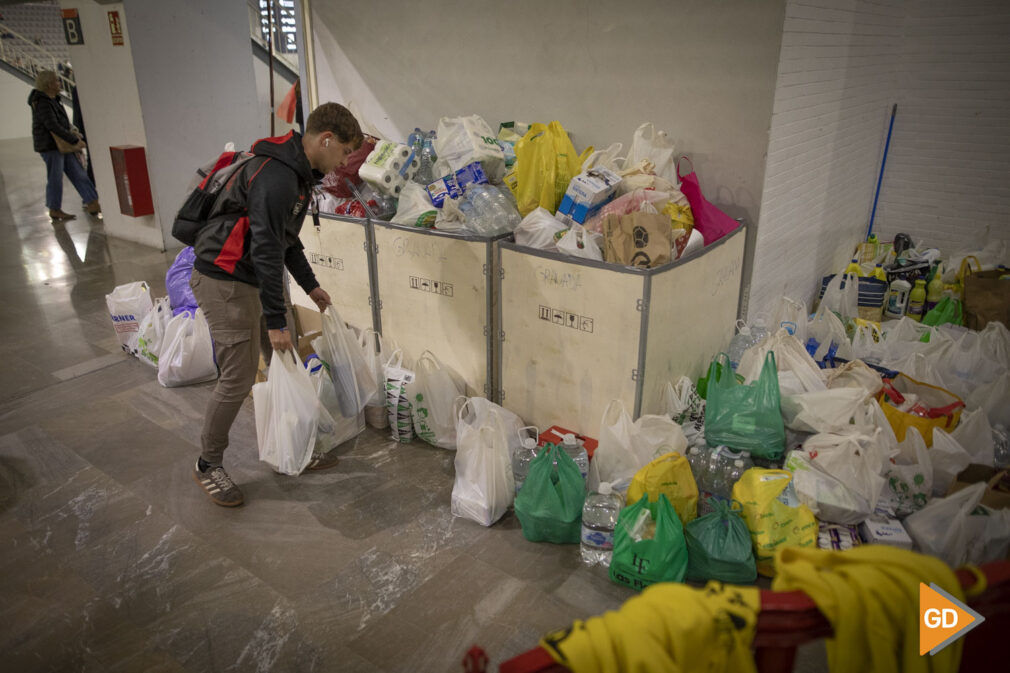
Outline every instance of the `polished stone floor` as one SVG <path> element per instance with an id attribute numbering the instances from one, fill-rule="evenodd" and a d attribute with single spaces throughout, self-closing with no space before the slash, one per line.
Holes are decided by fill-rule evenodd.
<path id="1" fill-rule="evenodd" d="M 277 475 L 257 460 L 251 399 L 236 421 L 226 465 L 246 494 L 246 506 L 232 511 L 212 505 L 193 482 L 190 470 L 198 452 L 200 419 L 211 385 L 167 389 L 158 385 L 154 370 L 120 352 L 105 310 L 104 296 L 118 284 L 146 279 L 156 296 L 164 295 L 164 274 L 174 255 L 105 237 L 100 221 L 84 217 L 79 198 L 67 182 L 63 209 L 80 216 L 66 225 L 51 225 L 43 205 L 44 166 L 27 141 L 1 141 L 0 146 L 0 355 L 0 651 L 5 671 L 197 672 L 212 671 L 459 671 L 463 654 L 476 642 L 497 662 L 532 647 L 543 633 L 619 605 L 631 594 L 607 580 L 605 571 L 580 565 L 578 547 L 528 543 L 512 514 L 490 529 L 450 516 L 453 454 L 417 444 L 402 446 L 371 430 L 338 449 L 342 460 L 335 470 L 293 478 Z M 115 194 L 102 196 L 105 209 L 115 208 Z"/>

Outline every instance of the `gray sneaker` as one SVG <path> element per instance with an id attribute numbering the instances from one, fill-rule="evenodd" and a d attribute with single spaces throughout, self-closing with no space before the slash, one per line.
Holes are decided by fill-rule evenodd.
<path id="1" fill-rule="evenodd" d="M 193 475 L 195 480 L 215 504 L 225 507 L 236 507 L 242 505 L 244 501 L 242 493 L 221 466 L 211 468 L 204 472 L 200 471 L 198 465 L 195 465 Z"/>

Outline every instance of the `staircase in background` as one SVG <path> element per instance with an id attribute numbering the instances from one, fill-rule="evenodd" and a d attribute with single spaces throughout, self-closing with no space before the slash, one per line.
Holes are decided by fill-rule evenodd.
<path id="1" fill-rule="evenodd" d="M 34 86 L 36 75 L 43 70 L 50 70 L 57 73 L 60 83 L 60 96 L 69 104 L 71 100 L 70 93 L 74 83 L 73 74 L 65 60 L 61 60 L 45 47 L 17 32 L 5 24 L 0 23 L 0 67 Z"/>

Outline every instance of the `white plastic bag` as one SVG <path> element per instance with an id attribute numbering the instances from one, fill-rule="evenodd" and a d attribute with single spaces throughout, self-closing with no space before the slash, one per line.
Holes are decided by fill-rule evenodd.
<path id="1" fill-rule="evenodd" d="M 676 384 L 666 383 L 663 394 L 663 404 L 666 413 L 674 422 L 683 426 L 684 423 L 704 416 L 705 401 L 701 398 L 693 381 L 685 376 L 681 376 Z"/>
<path id="2" fill-rule="evenodd" d="M 866 400 L 866 392 L 860 388 L 837 388 L 792 395 L 781 396 L 781 410 L 785 426 L 794 430 L 813 433 L 842 432 L 849 426 L 852 419 L 862 408 Z"/>
<path id="3" fill-rule="evenodd" d="M 399 196 L 397 210 L 391 221 L 395 223 L 424 228 L 429 228 L 435 225 L 437 210 L 433 204 L 427 190 L 419 184 L 412 182 L 406 182 Z"/>
<path id="4" fill-rule="evenodd" d="M 165 296 L 155 301 L 152 309 L 141 322 L 138 334 L 138 358 L 143 362 L 157 368 L 159 357 L 164 341 L 165 331 L 172 315 L 169 297 Z"/>
<path id="5" fill-rule="evenodd" d="M 124 351 L 132 355 L 138 355 L 138 339 L 140 322 L 152 310 L 153 306 L 149 288 L 146 282 L 140 281 L 118 286 L 111 293 L 106 295 L 106 303 L 109 314 L 121 346 Z"/>
<path id="6" fill-rule="evenodd" d="M 335 308 L 331 305 L 321 315 L 322 335 L 312 342 L 316 352 L 327 365 L 340 405 L 341 416 L 354 417 L 363 409 L 378 384 L 374 377 L 374 369 L 368 363 L 358 337 L 354 333 L 342 320 Z"/>
<path id="7" fill-rule="evenodd" d="M 891 492 L 898 502 L 897 515 L 903 516 L 923 508 L 932 496 L 932 486 L 933 482 L 932 465 L 925 443 L 917 428 L 907 428 L 905 440 L 898 444 L 899 454 L 892 459 L 892 464 L 886 467 L 885 475 Z"/>
<path id="8" fill-rule="evenodd" d="M 567 226 L 553 216 L 545 208 L 538 207 L 525 216 L 515 231 L 515 240 L 517 244 L 537 249 L 556 250 L 556 236 L 567 230 Z"/>
<path id="9" fill-rule="evenodd" d="M 972 463 L 993 467 L 995 463 L 995 450 L 992 427 L 984 409 L 978 408 L 963 411 L 958 425 L 949 435 L 970 454 Z"/>
<path id="10" fill-rule="evenodd" d="M 845 326 L 835 313 L 827 307 L 823 301 L 812 319 L 808 324 L 807 328 L 808 336 L 813 338 L 818 342 L 819 346 L 813 356 L 814 361 L 819 362 L 829 354 L 832 344 L 837 345 L 836 356 L 848 360 L 853 359 L 851 344 L 847 335 Z"/>
<path id="11" fill-rule="evenodd" d="M 675 161 L 675 149 L 674 144 L 665 131 L 656 131 L 655 126 L 652 122 L 647 122 L 640 125 L 635 131 L 626 161 L 624 166 L 631 166 L 645 159 L 652 163 L 656 175 L 665 179 L 673 184 L 677 184 Z"/>
<path id="12" fill-rule="evenodd" d="M 293 353 L 278 353 L 271 358 L 266 381 L 253 386 L 253 395 L 258 446 L 260 459 L 273 467 L 276 471 L 290 475 L 300 474 L 310 461 L 315 448 L 320 415 L 322 407 L 307 370 L 296 362 Z"/>
<path id="13" fill-rule="evenodd" d="M 414 371 L 403 367 L 403 352 L 398 348 L 390 356 L 384 367 L 384 373 L 386 397 L 386 406 L 392 440 L 402 443 L 409 443 L 414 437 L 412 410 L 406 388 L 414 379 Z"/>
<path id="14" fill-rule="evenodd" d="M 573 256 L 600 261 L 604 261 L 601 249 L 602 235 L 587 230 L 581 225 L 576 223 L 571 226 L 568 232 L 561 237 L 556 244 L 558 251 Z"/>
<path id="15" fill-rule="evenodd" d="M 165 330 L 164 340 L 158 363 L 158 382 L 165 387 L 178 387 L 217 379 L 218 374 L 213 352 L 213 345 L 208 324 L 201 309 L 197 309 L 194 316 L 187 311 L 179 314 L 169 320 Z"/>
<path id="16" fill-rule="evenodd" d="M 474 162 L 480 162 L 488 179 L 493 183 L 499 183 L 505 173 L 505 153 L 495 140 L 495 136 L 485 120 L 478 115 L 465 117 L 444 117 L 439 120 L 436 130 L 435 151 L 440 160 L 446 161 L 453 173 Z"/>
<path id="17" fill-rule="evenodd" d="M 972 462 L 969 454 L 950 434 L 939 428 L 933 428 L 932 445 L 928 450 L 933 472 L 933 497 L 939 497 L 946 494 L 958 474 L 962 471 Z"/>
<path id="18" fill-rule="evenodd" d="M 587 492 L 594 492 L 602 482 L 615 483 L 624 479 L 630 480 L 639 469 L 651 460 L 651 456 L 643 461 L 635 453 L 632 447 L 632 438 L 634 431 L 634 425 L 622 402 L 616 399 L 611 401 L 602 416 L 599 434 L 599 442 L 590 465 L 587 481 Z"/>
<path id="19" fill-rule="evenodd" d="M 853 336 L 851 353 L 853 357 L 874 364 L 879 365 L 886 355 L 886 349 L 880 328 L 871 323 L 856 326 Z"/>
<path id="20" fill-rule="evenodd" d="M 361 413 L 354 417 L 342 417 L 334 386 L 328 372 L 317 355 L 312 355 L 305 365 L 322 408 L 321 408 L 315 447 L 315 453 L 326 453 L 363 432 L 365 427 L 365 414 Z"/>
<path id="21" fill-rule="evenodd" d="M 999 321 L 991 321 L 979 334 L 985 346 L 989 359 L 1005 369 L 1010 370 L 1010 329 Z"/>
<path id="22" fill-rule="evenodd" d="M 634 430 L 632 436 L 632 449 L 639 458 L 648 456 L 647 462 L 673 451 L 685 456 L 688 443 L 681 426 L 668 417 L 660 415 L 642 415 L 633 425 Z"/>
<path id="23" fill-rule="evenodd" d="M 469 421 L 465 419 L 466 404 L 460 408 L 456 432 L 458 445 L 454 461 L 455 475 L 451 498 L 451 511 L 454 516 L 472 520 L 484 526 L 490 526 L 506 513 L 514 498 L 515 486 L 511 463 L 510 438 L 517 433 L 510 431 L 497 408 L 489 407 L 483 415 L 471 412 Z"/>
<path id="24" fill-rule="evenodd" d="M 978 507 L 988 486 L 984 483 L 975 483 L 944 498 L 933 500 L 929 505 L 908 517 L 904 522 L 907 531 L 921 552 L 938 557 L 954 568 L 968 563 L 976 564 L 1005 558 L 1010 544 L 1010 511 Z"/>
<path id="25" fill-rule="evenodd" d="M 829 282 L 820 301 L 819 309 L 823 307 L 835 313 L 843 322 L 847 323 L 859 317 L 858 310 L 858 277 L 854 274 L 836 274 Z M 843 280 L 846 287 L 842 288 Z"/>
<path id="26" fill-rule="evenodd" d="M 857 525 L 873 512 L 885 482 L 881 474 L 883 466 L 874 453 L 866 451 L 863 445 L 875 441 L 872 437 L 852 435 L 819 434 L 808 438 L 804 444 L 804 451 L 792 451 L 787 458 L 785 468 L 793 473 L 793 482 L 799 500 L 810 508 L 819 519 L 845 525 Z"/>
<path id="27" fill-rule="evenodd" d="M 424 441 L 436 447 L 452 450 L 456 450 L 456 425 L 455 400 L 465 393 L 465 385 L 459 377 L 447 367 L 431 351 L 424 351 L 418 359 L 415 367 L 413 380 L 406 385 L 405 391 L 411 406 L 411 413 L 415 434 Z"/>
<path id="28" fill-rule="evenodd" d="M 586 172 L 594 168 L 604 168 L 612 171 L 616 173 L 622 169 L 625 164 L 625 158 L 619 156 L 624 146 L 620 143 L 612 143 L 609 147 L 603 150 L 597 150 L 590 154 L 582 164 L 581 171 Z"/>
<path id="29" fill-rule="evenodd" d="M 884 386 L 880 374 L 868 366 L 862 361 L 857 359 L 849 362 L 838 368 L 827 370 L 827 384 L 829 389 L 856 388 L 863 390 L 867 400 L 876 396 Z"/>
<path id="30" fill-rule="evenodd" d="M 804 392 L 822 391 L 827 389 L 822 372 L 801 343 L 784 328 L 781 328 L 756 345 L 746 350 L 742 356 L 736 370 L 737 374 L 743 376 L 746 384 L 750 384 L 760 376 L 767 353 L 772 350 L 775 354 L 775 361 L 778 372 L 792 372 L 798 380 Z"/>
<path id="31" fill-rule="evenodd" d="M 807 341 L 807 330 L 808 312 L 805 302 L 795 300 L 782 295 L 776 304 L 774 309 L 770 313 L 772 317 L 770 324 L 774 330 L 785 328 L 789 334 L 794 335 L 801 345 L 805 345 Z"/>
<path id="32" fill-rule="evenodd" d="M 967 408 L 975 408 L 984 410 L 990 425 L 1002 425 L 1010 428 L 1010 372 L 1004 372 L 990 383 L 980 386 L 968 395 L 966 402 Z"/>

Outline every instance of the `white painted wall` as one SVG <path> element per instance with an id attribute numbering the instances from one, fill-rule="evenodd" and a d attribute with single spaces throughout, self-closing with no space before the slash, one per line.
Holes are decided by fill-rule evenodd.
<path id="1" fill-rule="evenodd" d="M 749 314 L 763 310 L 784 294 L 811 304 L 820 278 L 845 266 L 856 243 L 865 235 L 891 102 L 895 101 L 897 70 L 902 48 L 902 22 L 905 0 L 788 0 L 761 203 L 761 216 L 749 297 Z"/>
<path id="2" fill-rule="evenodd" d="M 738 205 L 757 222 L 785 1 L 631 0 L 615 4 L 585 0 L 517 1 L 509 3 L 440 0 L 423 5 L 399 0 L 356 4 L 352 12 L 342 3 L 313 2 L 317 76 L 321 102 L 332 100 L 349 105 L 364 125 L 401 140 L 416 126 L 433 129 L 439 117 L 480 113 L 494 128 L 504 120 L 545 121 L 559 119 L 569 131 L 577 148 L 621 142 L 627 147 L 637 126 L 647 120 L 668 131 L 678 150 L 691 155 L 706 193 L 713 201 Z"/>
<path id="3" fill-rule="evenodd" d="M 28 97 L 33 87 L 14 75 L 4 70 L 0 70 L 0 140 L 31 137 L 32 133 L 32 125 L 31 109 L 27 104 Z"/>
<path id="4" fill-rule="evenodd" d="M 247 147 L 258 137 L 268 120 L 265 113 L 260 113 L 254 69 L 252 65 L 247 0 L 175 0 L 168 2 L 153 0 L 128 0 L 125 4 L 132 37 L 132 50 L 147 136 L 149 171 L 156 187 L 155 204 L 164 224 L 163 241 L 168 249 L 182 246 L 171 237 L 171 224 L 196 167 L 213 159 L 228 141 L 234 141 L 237 147 Z"/>
<path id="5" fill-rule="evenodd" d="M 118 145 L 137 145 L 146 146 L 149 172 L 152 166 L 152 152 L 147 142 L 131 51 L 131 27 L 121 4 L 98 4 L 92 0 L 61 0 L 64 8 L 76 8 L 79 12 L 85 44 L 69 47 L 87 132 L 98 192 L 101 199 L 106 232 L 110 235 L 164 249 L 159 214 L 137 218 L 129 217 L 120 213 L 109 148 Z M 125 46 L 112 46 L 107 11 L 119 11 L 123 27 Z M 156 205 L 159 195 L 158 186 L 152 179 L 152 191 Z"/>
<path id="6" fill-rule="evenodd" d="M 905 3 L 907 15 L 898 67 L 898 111 L 874 228 L 887 240 L 900 231 L 950 253 L 978 242 L 1000 239 L 1010 242 L 1010 4 L 1004 0 L 923 0 Z"/>

